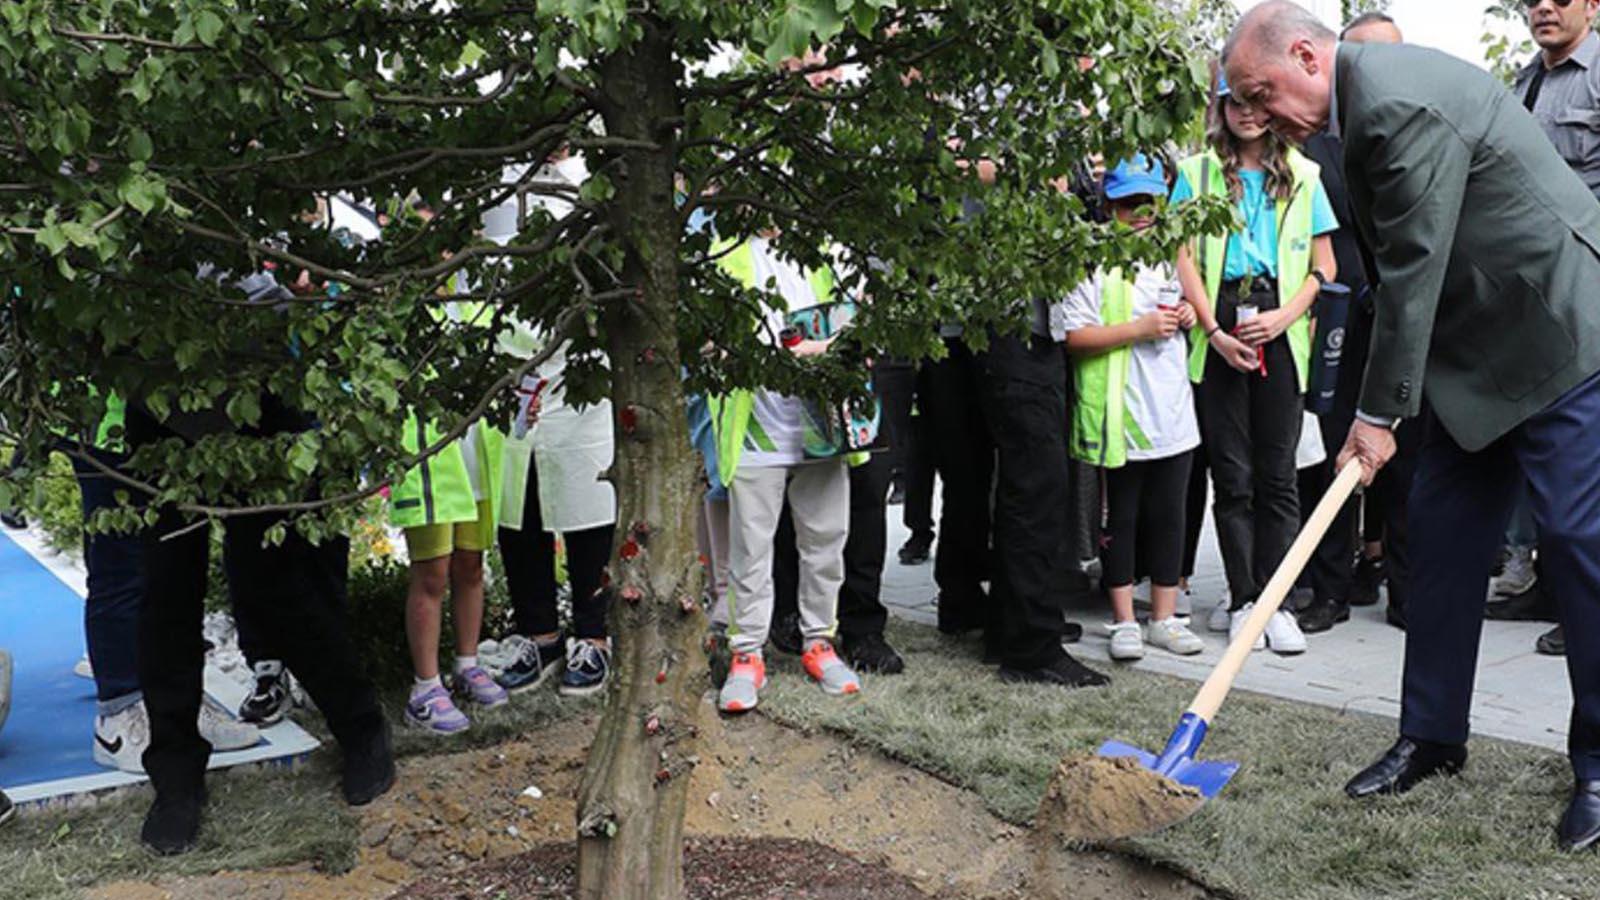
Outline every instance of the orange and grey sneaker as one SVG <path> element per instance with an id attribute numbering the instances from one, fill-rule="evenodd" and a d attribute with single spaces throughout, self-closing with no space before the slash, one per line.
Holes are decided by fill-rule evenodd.
<path id="1" fill-rule="evenodd" d="M 726 678 L 719 693 L 718 707 L 721 711 L 735 713 L 753 710 L 759 702 L 758 692 L 766 686 L 764 659 L 759 652 L 735 653 Z"/>
<path id="2" fill-rule="evenodd" d="M 861 687 L 859 677 L 837 654 L 829 641 L 818 640 L 810 643 L 802 656 L 802 665 L 807 675 L 819 684 L 824 692 L 831 695 L 845 695 L 859 693 Z"/>

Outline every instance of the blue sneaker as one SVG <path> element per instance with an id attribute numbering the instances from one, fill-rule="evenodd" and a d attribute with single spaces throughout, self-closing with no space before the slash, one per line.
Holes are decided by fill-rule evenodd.
<path id="1" fill-rule="evenodd" d="M 598 692 L 604 687 L 610 667 L 610 649 L 583 639 L 570 639 L 565 670 L 558 692 L 567 696 L 585 696 Z"/>
<path id="2" fill-rule="evenodd" d="M 560 670 L 563 659 L 563 648 L 559 638 L 547 643 L 541 643 L 521 635 L 512 635 L 500 644 L 502 654 L 509 654 L 510 660 L 503 668 L 498 678 L 499 685 L 514 694 L 534 689 Z"/>
<path id="3" fill-rule="evenodd" d="M 407 725 L 425 730 L 436 735 L 453 735 L 467 730 L 470 724 L 469 720 L 453 703 L 448 692 L 441 686 L 434 686 L 420 694 L 413 694 L 405 709 L 404 718 Z"/>

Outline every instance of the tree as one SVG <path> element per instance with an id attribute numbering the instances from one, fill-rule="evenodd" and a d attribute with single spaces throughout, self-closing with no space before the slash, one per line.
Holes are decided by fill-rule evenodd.
<path id="1" fill-rule="evenodd" d="M 1369 13 L 1388 13 L 1391 4 L 1390 0 L 1341 0 L 1341 23 L 1348 23 L 1358 16 Z"/>
<path id="2" fill-rule="evenodd" d="M 5 435 L 37 450 L 63 434 L 72 453 L 112 389 L 164 417 L 215 411 L 241 430 L 140 449 L 128 493 L 214 519 L 272 508 L 313 539 L 347 524 L 351 508 L 417 461 L 397 449 L 405 410 L 463 429 L 478 417 L 509 421 L 512 383 L 533 364 L 498 352 L 491 335 L 514 317 L 570 343 L 572 394 L 614 401 L 620 535 L 609 577 L 617 671 L 583 778 L 579 807 L 580 881 L 584 897 L 657 898 L 681 895 L 681 826 L 699 696 L 700 577 L 693 537 L 697 479 L 682 412 L 684 391 L 761 385 L 839 397 L 861 388 L 859 356 L 803 363 L 750 337 L 768 294 L 739 287 L 713 265 L 712 235 L 685 230 L 695 210 L 710 212 L 723 240 L 779 227 L 781 251 L 804 265 L 835 264 L 861 299 L 855 344 L 909 355 L 935 350 L 932 323 L 1019 329 L 1030 296 L 1058 294 L 1096 264 L 1164 255 L 1175 236 L 1227 213 L 1203 204 L 1140 236 L 1111 243 L 1074 200 L 1046 187 L 1094 150 L 1112 159 L 1176 133 L 1201 108 L 1206 71 L 1179 25 L 1148 0 L 958 0 L 927 6 L 878 0 L 579 0 L 446 4 L 415 0 L 99 0 L 75 4 L 22 0 L 0 6 L 0 246 L 11 303 L 0 334 L 0 415 Z M 364 198 L 395 217 L 379 243 L 353 247 L 299 216 L 317 196 Z M 238 275 L 272 266 L 282 279 L 330 285 L 275 304 L 251 303 L 197 266 Z M 559 220 L 533 207 L 510 244 L 495 246 L 474 235 L 486 209 L 544 195 L 572 203 Z M 312 413 L 321 427 L 305 434 L 253 436 L 264 397 Z M 586 154 L 592 176 L 580 188 L 541 177 L 539 164 L 565 148 Z M 485 302 L 494 318 L 485 330 L 431 314 L 445 295 Z M 979 158 L 998 162 L 999 182 L 985 189 L 970 173 Z M 983 214 L 963 220 L 962 200 L 981 193 Z M 141 515 L 129 507 L 100 524 L 128 527 Z M 406 198 L 421 198 L 437 215 L 405 215 Z M 807 78 L 843 65 L 841 84 Z"/>

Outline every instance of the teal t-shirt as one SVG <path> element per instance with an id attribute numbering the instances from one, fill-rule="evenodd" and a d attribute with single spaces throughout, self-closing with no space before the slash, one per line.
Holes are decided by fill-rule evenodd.
<path id="1" fill-rule="evenodd" d="M 1241 170 L 1242 196 L 1236 207 L 1246 226 L 1244 231 L 1231 234 L 1226 245 L 1223 281 L 1239 280 L 1247 275 L 1276 277 L 1278 224 L 1275 201 L 1267 194 L 1265 173 L 1258 170 Z M 1339 225 L 1322 184 L 1319 180 L 1313 187 L 1312 235 L 1326 234 L 1337 230 Z M 1185 175 L 1180 172 L 1170 196 L 1170 202 L 1175 205 L 1193 197 L 1194 192 Z"/>

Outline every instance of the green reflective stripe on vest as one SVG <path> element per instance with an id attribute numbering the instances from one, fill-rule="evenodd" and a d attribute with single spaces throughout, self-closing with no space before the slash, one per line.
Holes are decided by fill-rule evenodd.
<path id="1" fill-rule="evenodd" d="M 1101 467 L 1118 468 L 1126 463 L 1128 427 L 1133 426 L 1143 447 L 1150 443 L 1133 424 L 1125 402 L 1127 381 L 1132 355 L 1131 347 L 1125 345 L 1102 352 L 1074 357 L 1076 402 L 1074 406 L 1071 451 L 1075 458 Z M 1103 278 L 1101 296 L 1101 323 L 1107 327 L 1121 324 L 1131 320 L 1133 284 L 1123 277 L 1121 269 L 1113 269 Z"/>
<path id="2" fill-rule="evenodd" d="M 407 471 L 403 479 L 392 488 L 390 503 L 390 523 L 396 527 L 403 528 L 478 520 L 478 513 L 461 441 L 452 441 L 433 456 Z M 421 423 L 414 414 L 408 416 L 402 443 L 403 452 L 415 454 L 437 442 L 443 435 L 435 427 Z"/>
<path id="3" fill-rule="evenodd" d="M 1277 252 L 1278 292 L 1279 308 L 1287 307 L 1312 270 L 1312 232 L 1314 193 L 1320 181 L 1320 167 L 1292 148 L 1287 151 L 1287 159 L 1293 174 L 1294 186 L 1290 200 L 1277 200 L 1275 212 L 1280 225 Z M 1221 161 L 1212 150 L 1183 160 L 1178 167 L 1197 196 L 1228 195 Z M 1217 307 L 1227 238 L 1226 234 L 1203 236 L 1197 256 L 1203 280 L 1214 311 Z M 1289 326 L 1285 333 L 1296 368 L 1300 391 L 1305 392 L 1310 366 L 1310 312 Z M 1191 332 L 1190 377 L 1194 383 L 1202 382 L 1208 343 L 1203 327 L 1197 325 Z"/>

